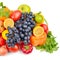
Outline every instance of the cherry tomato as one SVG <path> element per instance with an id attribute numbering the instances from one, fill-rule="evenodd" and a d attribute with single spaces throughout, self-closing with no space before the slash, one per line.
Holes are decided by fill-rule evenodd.
<path id="1" fill-rule="evenodd" d="M 10 16 L 10 18 L 11 18 L 15 21 L 19 20 L 22 14 L 19 10 L 15 10 L 17 11 L 12 12 Z"/>
<path id="2" fill-rule="evenodd" d="M 28 54 L 32 52 L 33 48 L 32 44 L 30 43 L 26 45 L 24 43 L 21 48 L 21 49 L 23 53 Z"/>
<path id="3" fill-rule="evenodd" d="M 18 45 L 13 46 L 15 47 L 7 47 L 10 53 L 11 52 L 17 52 L 19 49 Z"/>
<path id="4" fill-rule="evenodd" d="M 47 35 L 48 31 L 48 26 L 45 24 L 43 24 L 39 25 L 43 27 L 45 32 L 46 32 Z"/>
<path id="5" fill-rule="evenodd" d="M 3 56 L 7 54 L 8 52 L 7 48 L 5 47 L 7 46 L 3 46 L 1 47 L 0 48 L 0 56 Z"/>
<path id="6" fill-rule="evenodd" d="M 5 45 L 5 43 L 6 43 L 4 39 L 0 36 L 0 46 Z"/>

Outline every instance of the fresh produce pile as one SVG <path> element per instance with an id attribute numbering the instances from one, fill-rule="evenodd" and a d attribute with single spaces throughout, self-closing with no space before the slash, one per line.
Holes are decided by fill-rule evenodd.
<path id="1" fill-rule="evenodd" d="M 21 51 L 26 54 L 28 54 L 32 52 L 33 51 L 33 47 L 34 47 L 38 50 L 46 51 L 50 53 L 52 53 L 52 52 L 57 50 L 58 48 L 57 44 L 58 46 L 58 44 L 55 39 L 55 38 L 52 33 L 51 30 L 50 32 L 48 26 L 47 22 L 41 12 L 35 13 L 31 12 L 31 9 L 28 5 L 24 4 L 20 5 L 17 10 L 14 11 L 9 9 L 9 8 L 3 5 L 3 2 L 0 2 L 0 8 L 1 6 L 0 11 L 0 56 L 5 55 L 8 53 L 13 52 Z"/>

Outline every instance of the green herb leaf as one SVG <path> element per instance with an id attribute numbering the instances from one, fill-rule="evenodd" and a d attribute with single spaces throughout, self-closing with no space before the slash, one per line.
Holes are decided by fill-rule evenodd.
<path id="1" fill-rule="evenodd" d="M 58 43 L 56 41 L 54 36 L 53 36 L 51 31 L 49 31 L 47 36 L 46 43 L 45 44 L 41 46 L 37 46 L 36 49 L 39 50 L 43 50 L 41 51 L 45 50 L 46 52 L 53 53 L 53 51 L 59 50 L 57 49 L 60 47 L 57 47 Z"/>

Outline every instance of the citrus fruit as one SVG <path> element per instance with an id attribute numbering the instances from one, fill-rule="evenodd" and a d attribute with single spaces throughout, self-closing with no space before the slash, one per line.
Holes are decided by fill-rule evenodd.
<path id="1" fill-rule="evenodd" d="M 39 39 L 39 45 L 42 45 L 46 43 L 47 34 L 45 32 L 39 37 L 40 41 Z"/>
<path id="2" fill-rule="evenodd" d="M 9 33 L 8 30 L 4 30 L 2 33 L 2 35 L 3 39 L 7 40 L 7 38 L 6 34 Z"/>
<path id="3" fill-rule="evenodd" d="M 40 41 L 39 37 L 37 37 L 33 35 L 30 37 L 30 41 L 33 46 L 38 46 L 39 44 L 39 39 Z"/>
<path id="4" fill-rule="evenodd" d="M 36 37 L 37 37 L 41 36 L 44 32 L 44 29 L 40 26 L 36 26 L 35 28 L 34 26 L 33 33 Z"/>
<path id="5" fill-rule="evenodd" d="M 36 46 L 45 44 L 47 36 L 48 35 L 44 32 L 40 37 L 37 37 L 33 35 L 30 37 L 30 41 L 33 46 Z"/>
<path id="6" fill-rule="evenodd" d="M 12 27 L 10 28 L 14 27 L 14 21 L 10 18 L 8 18 L 4 20 L 4 26 L 5 28 L 10 27 Z"/>

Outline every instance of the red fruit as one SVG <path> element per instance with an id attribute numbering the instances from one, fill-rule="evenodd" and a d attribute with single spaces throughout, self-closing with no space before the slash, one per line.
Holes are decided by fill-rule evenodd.
<path id="1" fill-rule="evenodd" d="M 13 46 L 15 47 L 7 47 L 10 53 L 11 52 L 17 52 L 19 50 L 19 46 L 17 45 Z"/>
<path id="2" fill-rule="evenodd" d="M 15 21 L 19 20 L 22 14 L 19 10 L 15 10 L 17 11 L 12 12 L 10 16 L 10 18 L 11 18 Z"/>
<path id="3" fill-rule="evenodd" d="M 23 44 L 21 49 L 23 53 L 28 54 L 32 52 L 33 48 L 33 47 L 30 43 L 26 45 Z"/>
<path id="4" fill-rule="evenodd" d="M 41 24 L 40 26 L 44 28 L 44 30 L 46 33 L 47 35 L 48 31 L 48 26 L 45 24 Z"/>
<path id="5" fill-rule="evenodd" d="M 7 44 L 6 43 L 4 39 L 0 36 L 0 46 Z"/>
<path id="6" fill-rule="evenodd" d="M 1 47 L 0 48 L 0 56 L 3 56 L 7 54 L 8 52 L 7 48 L 5 47 L 7 46 L 3 46 Z"/>

